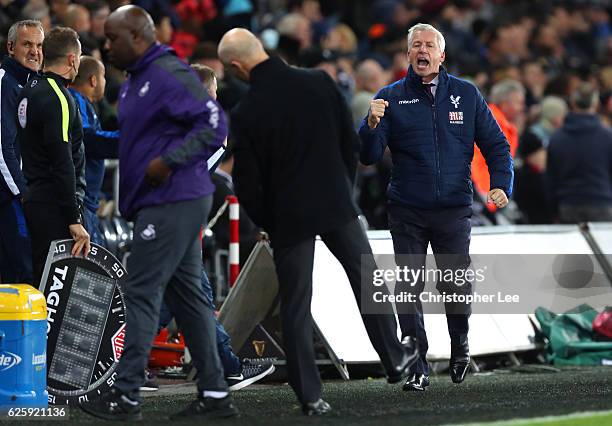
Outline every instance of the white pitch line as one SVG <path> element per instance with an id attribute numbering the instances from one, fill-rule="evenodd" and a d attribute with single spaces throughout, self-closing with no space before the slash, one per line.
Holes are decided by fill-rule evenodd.
<path id="1" fill-rule="evenodd" d="M 508 420 L 488 422 L 468 423 L 463 423 L 459 425 L 453 424 L 456 426 L 515 426 L 528 425 L 534 423 L 549 423 L 561 421 L 594 417 L 600 417 L 610 415 L 612 415 L 612 410 L 608 410 L 604 411 L 590 411 L 567 414 L 567 415 L 537 417 L 531 418 L 520 418 Z"/>

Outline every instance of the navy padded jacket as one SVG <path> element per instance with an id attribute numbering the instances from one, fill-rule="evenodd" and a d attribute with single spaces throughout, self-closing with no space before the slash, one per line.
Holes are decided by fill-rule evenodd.
<path id="1" fill-rule="evenodd" d="M 491 176 L 491 188 L 500 188 L 510 197 L 513 184 L 513 163 L 508 142 L 478 89 L 469 82 L 450 75 L 441 67 L 434 102 L 430 100 L 420 77 L 410 67 L 405 78 L 383 88 L 376 94 L 375 99 L 383 99 L 389 102 L 382 120 L 375 129 L 370 129 L 365 118 L 359 132 L 362 144 L 360 154 L 361 163 L 368 165 L 380 161 L 387 146 L 391 150 L 393 165 L 387 194 L 389 202 L 425 209 L 445 208 L 471 205 L 473 198 L 471 167 L 475 142 L 483 153 Z"/>

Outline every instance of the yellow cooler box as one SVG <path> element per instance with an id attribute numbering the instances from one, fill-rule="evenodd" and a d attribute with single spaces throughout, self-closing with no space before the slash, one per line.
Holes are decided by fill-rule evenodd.
<path id="1" fill-rule="evenodd" d="M 48 394 L 46 388 L 46 343 L 47 321 L 46 301 L 42 293 L 30 285 L 22 284 L 0 284 L 0 413 L 14 407 L 48 407 Z"/>

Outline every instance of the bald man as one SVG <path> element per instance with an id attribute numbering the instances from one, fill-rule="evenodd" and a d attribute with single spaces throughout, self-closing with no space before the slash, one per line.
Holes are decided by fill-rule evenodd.
<path id="1" fill-rule="evenodd" d="M 199 232 L 210 209 L 214 189 L 206 164 L 207 158 L 221 146 L 227 135 L 226 119 L 218 103 L 209 97 L 195 73 L 168 48 L 155 42 L 155 29 L 152 19 L 144 9 L 132 5 L 119 8 L 110 15 L 105 25 L 109 60 L 118 68 L 127 71 L 129 77 L 121 89 L 118 103 L 120 178 L 120 209 L 124 217 L 134 221 L 134 240 L 127 267 L 130 275 L 124 288 L 128 323 L 124 351 L 117 369 L 117 378 L 111 391 L 100 399 L 81 405 L 85 412 L 104 419 L 129 421 L 141 419 L 139 388 L 145 381 L 144 372 L 157 326 L 162 298 L 171 310 L 185 336 L 198 372 L 198 397 L 191 405 L 170 418 L 200 417 L 205 418 L 228 417 L 238 414 L 232 402 L 216 348 L 215 326 L 212 309 L 208 306 L 200 284 L 202 268 Z"/>
<path id="2" fill-rule="evenodd" d="M 345 269 L 358 304 L 365 310 L 378 315 L 362 315 L 368 335 L 384 366 L 391 384 L 401 381 L 417 358 L 417 352 L 409 338 L 403 347 L 397 337 L 397 325 L 390 306 L 365 307 L 361 302 L 371 300 L 367 280 L 361 288 L 361 271 L 371 277 L 376 265 L 366 236 L 360 225 L 352 196 L 352 187 L 357 165 L 358 140 L 353 128 L 351 114 L 336 85 L 325 72 L 290 67 L 278 58 L 269 58 L 258 39 L 246 29 L 234 29 L 224 35 L 219 45 L 219 56 L 225 66 L 233 68 L 242 79 L 250 81 L 250 90 L 237 107 L 232 119 L 232 128 L 235 139 L 235 163 L 233 173 L 236 193 L 252 219 L 269 233 L 274 250 L 274 259 L 279 282 L 283 338 L 288 364 L 289 382 L 296 394 L 306 415 L 326 414 L 331 408 L 321 397 L 321 383 L 314 356 L 312 319 L 310 309 L 312 290 L 312 273 L 315 238 L 318 234 Z M 274 119 L 270 120 L 270 111 L 274 111 Z"/>

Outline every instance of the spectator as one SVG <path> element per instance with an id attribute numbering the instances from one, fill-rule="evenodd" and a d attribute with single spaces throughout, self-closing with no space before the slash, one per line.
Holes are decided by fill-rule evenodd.
<path id="1" fill-rule="evenodd" d="M 368 112 L 371 100 L 374 96 L 376 92 L 386 84 L 388 80 L 388 76 L 385 71 L 377 61 L 369 59 L 360 63 L 357 68 L 355 73 L 356 91 L 351 103 L 351 109 L 355 126 L 357 129 Z"/>
<path id="2" fill-rule="evenodd" d="M 80 34 L 89 32 L 91 27 L 90 16 L 88 9 L 78 4 L 70 4 L 67 8 L 65 13 L 62 18 L 62 24 L 73 29 Z"/>
<path id="3" fill-rule="evenodd" d="M 161 10 L 157 10 L 157 11 L 151 14 L 155 27 L 157 41 L 164 44 L 170 44 L 172 40 L 173 30 L 170 16 L 164 14 Z"/>
<path id="4" fill-rule="evenodd" d="M 341 54 L 352 54 L 356 52 L 357 48 L 357 37 L 351 28 L 347 25 L 343 23 L 340 23 L 335 25 L 321 41 L 321 48 L 335 51 Z"/>
<path id="5" fill-rule="evenodd" d="M 198 64 L 212 68 L 217 79 L 222 81 L 224 78 L 224 68 L 222 62 L 219 60 L 217 52 L 217 44 L 210 42 L 201 42 L 194 50 L 193 54 L 190 59 L 190 62 Z"/>
<path id="6" fill-rule="evenodd" d="M 513 21 L 506 21 L 493 28 L 492 33 L 488 42 L 489 50 L 487 58 L 490 65 L 494 67 L 510 64 L 517 64 L 525 57 L 528 52 L 527 46 L 528 38 L 523 27 L 517 22 Z"/>
<path id="7" fill-rule="evenodd" d="M 542 63 L 536 60 L 523 62 L 521 69 L 521 80 L 525 87 L 526 91 L 526 107 L 530 108 L 539 105 L 541 101 L 549 79 Z"/>
<path id="8" fill-rule="evenodd" d="M 41 22 L 44 32 L 47 33 L 52 29 L 52 23 L 49 8 L 46 3 L 40 3 L 33 1 L 29 1 L 26 5 L 21 12 L 21 18 L 25 20 L 36 20 Z"/>
<path id="9" fill-rule="evenodd" d="M 312 34 L 310 22 L 306 17 L 298 13 L 290 13 L 282 18 L 277 25 L 277 30 L 280 36 L 278 49 L 278 53 L 290 64 L 296 64 L 299 59 L 299 55 L 311 47 L 312 43 Z"/>
<path id="10" fill-rule="evenodd" d="M 571 96 L 571 111 L 567 116 L 562 127 L 552 135 L 548 149 L 547 174 L 553 210 L 563 223 L 574 223 L 592 221 L 612 221 L 612 130 L 604 127 L 596 114 L 598 103 L 598 92 L 591 83 L 582 83 Z"/>
<path id="11" fill-rule="evenodd" d="M 522 166 L 516 171 L 514 198 L 525 217 L 528 224 L 544 224 L 551 223 L 553 219 L 548 203 L 547 189 L 545 180 L 546 164 L 546 151 L 552 133 L 562 126 L 568 108 L 565 101 L 561 98 L 554 96 L 544 97 L 541 103 L 539 120 L 528 128 L 521 137 L 518 149 L 518 155 L 522 161 Z"/>
<path id="12" fill-rule="evenodd" d="M 490 97 L 489 107 L 510 146 L 510 154 L 514 158 L 519 142 L 520 128 L 523 122 L 523 114 L 525 106 L 525 90 L 521 83 L 515 80 L 504 80 L 492 87 Z M 490 178 L 486 161 L 479 148 L 476 146 L 474 152 L 474 157 L 472 161 L 472 177 L 475 189 L 480 196 L 480 200 L 486 200 L 487 194 L 490 190 Z M 494 212 L 498 209 L 491 203 L 487 203 L 487 208 L 490 212 Z"/>
<path id="13" fill-rule="evenodd" d="M 87 6 L 90 16 L 90 32 L 92 37 L 100 43 L 105 40 L 104 29 L 104 25 L 110 13 L 110 9 L 107 3 L 103 0 L 96 0 L 92 2 L 87 4 Z"/>
<path id="14" fill-rule="evenodd" d="M 217 93 L 219 102 L 225 111 L 231 111 L 235 105 L 239 102 L 248 90 L 248 85 L 236 77 L 234 71 L 231 69 L 226 73 L 223 65 L 218 57 L 216 44 L 211 42 L 203 42 L 197 46 L 191 59 L 191 62 L 210 67 L 214 70 L 217 80 L 218 88 Z"/>
<path id="15" fill-rule="evenodd" d="M 58 25 L 58 22 L 63 22 L 64 17 L 71 3 L 70 0 L 50 0 L 49 3 L 53 20 L 52 20 L 54 25 Z"/>

